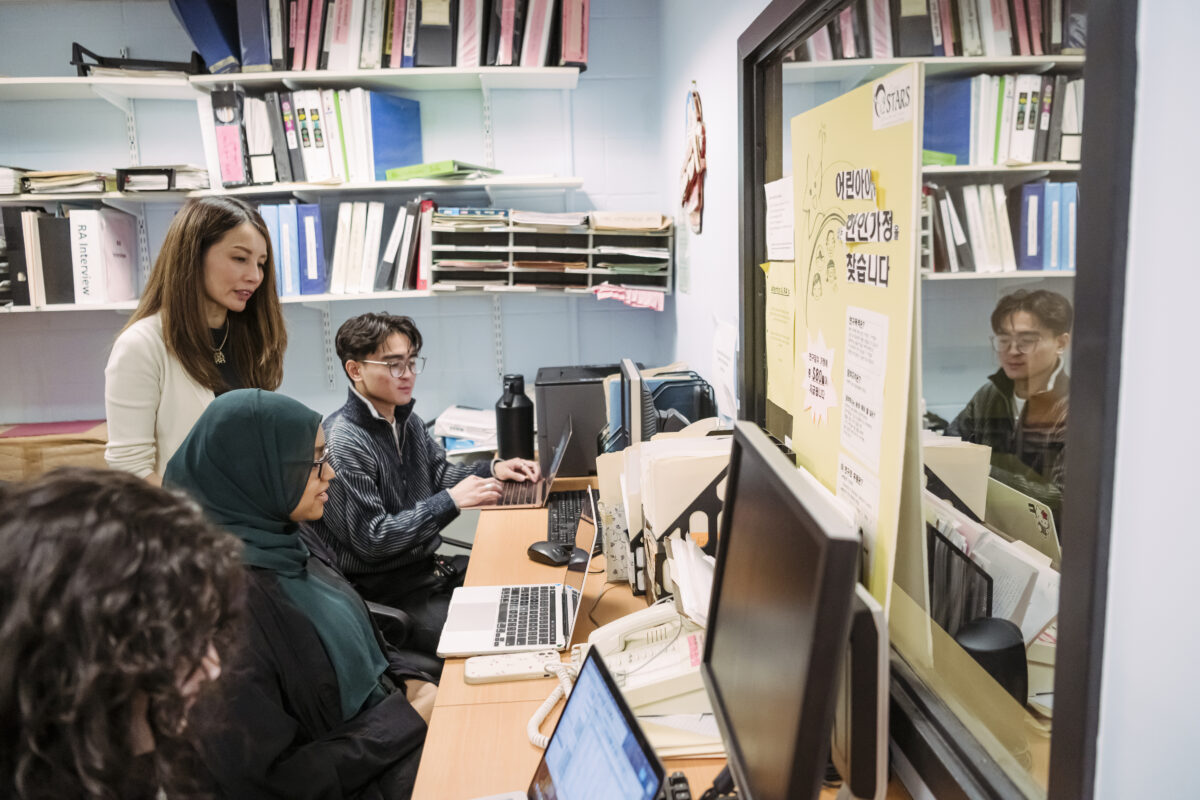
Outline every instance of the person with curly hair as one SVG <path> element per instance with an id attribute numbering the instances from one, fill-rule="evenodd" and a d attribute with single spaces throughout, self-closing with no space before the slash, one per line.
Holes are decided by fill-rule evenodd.
<path id="1" fill-rule="evenodd" d="M 365 602 L 337 570 L 310 552 L 299 536 L 299 523 L 321 518 L 335 472 L 325 459 L 325 444 L 320 415 L 295 400 L 268 391 L 245 389 L 222 394 L 209 405 L 166 467 L 165 484 L 188 491 L 201 505 L 210 520 L 242 539 L 247 583 L 243 648 L 226 661 L 220 689 L 197 704 L 191 726 L 197 748 L 215 782 L 228 798 L 346 798 L 402 800 L 411 793 L 436 690 L 428 676 L 387 644 L 370 618 Z"/>
<path id="2" fill-rule="evenodd" d="M 18 800 L 152 798 L 160 794 L 203 792 L 207 779 L 191 757 L 185 734 L 188 712 L 205 685 L 218 678 L 242 594 L 241 545 L 234 537 L 209 525 L 193 502 L 121 472 L 66 467 L 25 484 L 0 488 L 0 795 Z"/>

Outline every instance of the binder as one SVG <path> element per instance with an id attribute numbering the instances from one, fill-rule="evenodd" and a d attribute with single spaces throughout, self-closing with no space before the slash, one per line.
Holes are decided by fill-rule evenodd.
<path id="1" fill-rule="evenodd" d="M 843 59 L 853 59 L 861 57 L 861 53 L 857 48 L 857 40 L 854 10 L 851 5 L 839 11 L 836 21 L 840 44 L 839 56 Z M 522 66 L 526 65 L 523 59 Z"/>
<path id="2" fill-rule="evenodd" d="M 925 85 L 925 110 L 923 122 L 924 150 L 954 155 L 955 164 L 966 165 L 971 163 L 972 85 L 970 77 L 948 80 L 930 80 Z"/>
<path id="3" fill-rule="evenodd" d="M 364 239 L 359 267 L 360 276 L 358 284 L 360 292 L 368 293 L 374 290 L 376 273 L 379 262 L 381 239 L 383 233 L 384 203 L 379 201 L 372 201 L 367 204 L 367 208 Z M 352 262 L 351 269 L 355 267 Z"/>
<path id="4" fill-rule="evenodd" d="M 315 70 L 319 68 L 323 37 L 323 28 L 325 20 L 325 6 L 326 0 L 311 0 L 310 11 L 308 17 L 308 25 L 307 38 L 305 46 L 304 65 L 305 70 Z"/>
<path id="5" fill-rule="evenodd" d="M 1078 184 L 1074 182 L 1063 182 L 1061 186 L 1061 195 L 1060 248 L 1059 268 L 1063 270 L 1074 271 L 1076 267 Z"/>
<path id="6" fill-rule="evenodd" d="M 339 3 L 335 0 L 326 0 L 323 18 L 323 31 L 321 39 L 321 45 L 317 68 L 323 70 L 329 69 L 329 61 L 334 39 L 336 10 Z"/>
<path id="7" fill-rule="evenodd" d="M 366 93 L 366 110 L 367 154 L 370 167 L 367 180 L 384 181 L 388 169 L 423 163 L 420 119 L 420 105 L 418 101 L 372 91 Z"/>
<path id="8" fill-rule="evenodd" d="M 336 0 L 334 36 L 329 58 L 329 69 L 341 71 L 351 70 L 357 68 L 361 51 L 366 0 Z"/>
<path id="9" fill-rule="evenodd" d="M 272 67 L 272 47 L 267 0 L 237 0 L 236 5 L 238 34 L 240 41 L 241 71 L 246 72 L 270 71 Z"/>
<path id="10" fill-rule="evenodd" d="M 981 35 L 983 40 L 984 54 L 989 57 L 1005 57 L 1013 55 L 1011 28 L 1008 15 L 1007 0 L 979 0 L 979 15 Z"/>
<path id="11" fill-rule="evenodd" d="M 360 286 L 362 259 L 366 231 L 367 215 L 367 202 L 363 201 L 352 202 L 352 207 L 345 273 L 345 294 L 355 294 L 371 291 L 371 286 Z"/>
<path id="12" fill-rule="evenodd" d="M 525 30 L 520 53 L 520 65 L 524 67 L 546 66 L 552 24 L 553 20 L 554 0 L 529 0 L 525 22 Z"/>
<path id="13" fill-rule="evenodd" d="M 264 94 L 273 143 L 272 152 L 278 181 L 288 183 L 293 181 L 287 137 L 284 126 L 280 97 L 278 91 L 269 91 Z"/>
<path id="14" fill-rule="evenodd" d="M 280 239 L 279 212 L 279 205 L 271 204 L 258 205 L 258 210 L 267 228 L 270 242 L 275 274 L 275 286 L 277 295 L 281 295 L 284 286 L 282 270 L 283 261 L 282 256 L 283 251 Z"/>
<path id="15" fill-rule="evenodd" d="M 996 165 L 1004 165 L 1010 158 L 1010 151 L 1016 94 L 1016 75 L 998 75 L 999 85 L 999 93 L 997 99 L 996 144 L 992 163 Z"/>
<path id="16" fill-rule="evenodd" d="M 942 35 L 942 43 L 946 56 L 952 57 L 959 53 L 961 48 L 956 31 L 952 7 L 954 0 L 931 0 L 931 11 L 936 4 Z"/>
<path id="17" fill-rule="evenodd" d="M 291 70 L 296 71 L 305 69 L 307 50 L 309 23 L 310 0 L 295 0 L 292 7 L 294 12 L 290 37 L 293 48 L 291 66 Z"/>
<path id="18" fill-rule="evenodd" d="M 990 185 L 979 185 L 974 188 L 978 199 L 983 226 L 985 241 L 985 248 L 988 254 L 988 272 L 1001 272 L 1005 271 L 1000 225 L 995 202 Z"/>
<path id="19" fill-rule="evenodd" d="M 386 18 L 385 0 L 367 0 L 364 13 L 362 42 L 357 66 L 361 69 L 380 69 L 382 57 L 384 29 Z"/>
<path id="20" fill-rule="evenodd" d="M 560 40 L 558 65 L 563 66 L 575 66 L 583 70 L 587 68 L 588 53 L 590 0 L 561 0 L 560 29 Z M 886 40 L 889 46 L 889 57 L 891 39 L 890 24 L 885 24 Z M 882 4 L 883 8 L 887 9 L 888 0 L 871 0 L 876 4 Z M 481 16 L 486 16 L 486 3 L 480 0 L 483 5 Z"/>
<path id="21" fill-rule="evenodd" d="M 408 3 L 416 0 L 393 0 L 391 14 L 389 18 L 391 20 L 390 43 L 387 67 L 392 68 L 398 68 L 402 67 Z"/>
<path id="22" fill-rule="evenodd" d="M 960 188 L 968 235 L 977 271 L 982 272 L 996 272 L 998 266 L 989 247 L 989 242 L 985 225 L 978 187 L 974 185 L 965 185 Z"/>
<path id="23" fill-rule="evenodd" d="M 349 254 L 349 241 L 351 226 L 352 202 L 340 202 L 338 208 L 332 266 L 329 270 L 329 294 L 346 294 L 347 267 Z"/>
<path id="24" fill-rule="evenodd" d="M 525 13 L 528 0 L 492 0 L 492 16 L 488 25 L 489 35 L 487 65 L 507 66 L 519 63 L 525 24 Z"/>
<path id="25" fill-rule="evenodd" d="M 393 289 L 401 290 L 415 287 L 415 277 L 414 272 L 416 261 L 418 238 L 419 217 L 421 200 L 412 200 L 402 209 L 405 216 L 405 225 L 396 259 L 396 268 Z"/>
<path id="26" fill-rule="evenodd" d="M 22 209 L 15 207 L 0 207 L 0 223 L 2 227 L 11 288 L 11 298 L 13 306 L 27 306 L 31 305 L 30 288 L 22 221 Z"/>
<path id="27" fill-rule="evenodd" d="M 932 42 L 933 56 L 938 57 L 944 57 L 948 55 L 953 55 L 952 44 L 949 38 L 945 36 L 942 24 L 942 9 L 940 0 L 928 0 L 929 4 L 930 22 Z"/>
<path id="28" fill-rule="evenodd" d="M 461 67 L 479 66 L 482 62 L 484 20 L 487 10 L 485 0 L 459 0 L 458 7 L 457 33 L 455 65 Z"/>
<path id="29" fill-rule="evenodd" d="M 984 45 L 976 0 L 957 0 L 958 18 L 962 44 L 962 55 L 976 57 L 984 55 Z"/>
<path id="30" fill-rule="evenodd" d="M 288 4 L 286 0 L 268 0 L 268 23 L 271 65 L 274 70 L 282 70 L 286 69 L 288 51 L 287 44 L 287 28 L 286 21 Z"/>
<path id="31" fill-rule="evenodd" d="M 1034 162 L 1045 162 L 1047 158 L 1047 144 L 1051 118 L 1051 111 L 1054 100 L 1054 86 L 1055 82 L 1053 76 L 1040 76 L 1040 91 L 1039 106 L 1037 116 L 1038 123 L 1035 135 Z"/>
<path id="32" fill-rule="evenodd" d="M 996 183 L 988 187 L 981 188 L 981 192 L 990 191 L 994 205 L 1000 248 L 1001 264 L 1003 271 L 1009 272 L 1017 270 L 1015 250 L 1009 212 L 1007 207 L 1006 194 L 1003 184 Z"/>
<path id="33" fill-rule="evenodd" d="M 323 126 L 330 158 L 333 178 L 341 182 L 347 182 L 349 173 L 346 158 L 340 112 L 337 96 L 337 91 L 332 89 L 319 90 L 322 103 L 323 115 Z"/>
<path id="34" fill-rule="evenodd" d="M 1067 162 L 1078 162 L 1081 157 L 1083 116 L 1084 112 L 1084 79 L 1075 79 L 1067 83 L 1065 93 L 1060 97 L 1063 110 L 1062 116 L 1060 154 L 1061 160 Z"/>
<path id="35" fill-rule="evenodd" d="M 415 280 L 415 287 L 418 291 L 427 289 L 430 281 L 432 264 L 432 217 L 435 204 L 433 200 L 426 199 L 420 202 L 418 219 L 419 225 L 416 234 L 418 238 L 417 251 L 417 266 Z"/>
<path id="36" fill-rule="evenodd" d="M 1043 0 L 1045 15 L 1045 50 L 1048 55 L 1057 54 L 1062 51 L 1063 41 L 1063 0 Z"/>
<path id="37" fill-rule="evenodd" d="M 454 66 L 457 3 L 452 0 L 417 0 L 417 17 L 415 66 Z"/>
<path id="38" fill-rule="evenodd" d="M 923 194 L 930 199 L 930 214 L 933 230 L 933 272 L 957 272 L 957 264 L 951 262 L 951 254 L 953 247 L 948 237 L 949 218 L 943 214 L 943 210 L 938 200 L 935 185 L 926 183 L 923 187 Z"/>
<path id="39" fill-rule="evenodd" d="M 1009 8 L 1017 51 L 1016 55 L 1027 56 L 1032 55 L 1031 45 L 1029 33 L 1028 18 L 1026 11 L 1026 0 L 1009 0 Z"/>
<path id="40" fill-rule="evenodd" d="M 247 157 L 250 169 L 250 182 L 254 184 L 274 184 L 277 180 L 271 126 L 268 107 L 264 99 L 250 97 L 244 100 L 245 133 L 247 146 Z"/>
<path id="41" fill-rule="evenodd" d="M 1019 229 L 1020 233 L 1018 252 L 1018 270 L 1041 270 L 1043 266 L 1042 234 L 1043 208 L 1045 204 L 1045 182 L 1034 182 L 1025 184 L 1021 188 L 1021 212 Z"/>
<path id="42" fill-rule="evenodd" d="M 1062 144 L 1064 108 L 1066 101 L 1066 91 L 1069 79 L 1064 75 L 1054 76 L 1053 99 L 1047 139 L 1046 161 L 1058 161 L 1062 159 Z"/>
<path id="43" fill-rule="evenodd" d="M 949 217 L 951 240 L 953 244 L 954 254 L 951 264 L 955 259 L 958 263 L 959 271 L 976 271 L 975 256 L 962 221 L 962 217 L 947 190 L 939 186 L 937 191 L 939 199 Z"/>
<path id="44" fill-rule="evenodd" d="M 307 178 L 303 161 L 303 154 L 300 141 L 300 132 L 293 92 L 281 92 L 279 96 L 281 111 L 281 121 L 284 132 L 284 141 L 286 145 L 292 180 L 296 182 L 305 182 Z"/>
<path id="45" fill-rule="evenodd" d="M 323 117 L 321 110 L 321 98 L 319 90 L 301 90 L 293 93 L 296 104 L 297 122 L 306 178 L 308 182 L 318 182 L 327 181 L 332 178 L 332 163 L 325 137 Z"/>
<path id="46" fill-rule="evenodd" d="M 405 8 L 403 49 L 401 61 L 401 66 L 407 68 L 415 66 L 416 38 L 417 26 L 418 0 L 408 0 Z"/>
<path id="47" fill-rule="evenodd" d="M 34 223 L 37 232 L 40 268 L 45 305 L 68 304 L 75 304 L 75 285 L 72 264 L 70 223 L 67 218 L 39 214 Z"/>
<path id="48" fill-rule="evenodd" d="M 214 128 L 222 184 L 226 187 L 244 186 L 249 183 L 248 167 L 242 118 L 244 94 L 238 89 L 224 89 L 211 91 L 211 100 L 213 108 Z"/>
<path id="49" fill-rule="evenodd" d="M 237 30 L 237 10 L 235 6 L 221 0 L 170 0 L 170 7 L 192 41 L 196 49 L 204 59 L 210 73 L 238 72 L 240 64 L 239 58 L 240 48 Z"/>
<path id="50" fill-rule="evenodd" d="M 1017 75 L 1012 131 L 1009 152 L 1009 160 L 1026 163 L 1033 162 L 1035 154 L 1037 119 L 1039 115 L 1040 91 L 1042 79 L 1040 75 Z"/>
<path id="51" fill-rule="evenodd" d="M 1044 193 L 1041 236 L 1042 254 L 1042 268 L 1046 270 L 1061 270 L 1060 254 L 1061 240 L 1061 227 L 1062 216 L 1061 203 L 1062 199 L 1061 184 L 1056 182 L 1047 182 L 1044 186 Z"/>
<path id="52" fill-rule="evenodd" d="M 396 213 L 391 231 L 386 243 L 382 250 L 379 263 L 376 270 L 376 278 L 374 287 L 375 291 L 386 291 L 391 289 L 395 282 L 396 277 L 396 261 L 407 220 L 406 208 L 402 205 Z"/>
<path id="53" fill-rule="evenodd" d="M 300 292 L 299 240 L 297 206 L 291 203 L 278 205 L 279 216 L 281 255 L 280 273 L 282 278 L 280 296 L 285 297 L 298 296 Z"/>
<path id="54" fill-rule="evenodd" d="M 933 55 L 932 23 L 929 8 L 929 0 L 906 0 L 894 8 L 897 28 L 898 52 L 899 57 L 926 56 Z"/>
<path id="55" fill-rule="evenodd" d="M 320 213 L 320 206 L 316 204 L 301 204 L 296 206 L 300 244 L 298 249 L 299 257 L 299 291 L 301 295 L 322 294 L 327 290 L 327 276 L 323 235 Z"/>

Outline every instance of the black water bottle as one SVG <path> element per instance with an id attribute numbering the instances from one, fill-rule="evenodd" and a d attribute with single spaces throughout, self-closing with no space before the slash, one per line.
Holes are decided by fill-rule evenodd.
<path id="1" fill-rule="evenodd" d="M 504 394 L 495 405 L 497 426 L 498 456 L 502 459 L 518 458 L 532 459 L 534 455 L 533 436 L 533 403 L 525 394 L 523 374 L 508 374 L 503 377 Z"/>

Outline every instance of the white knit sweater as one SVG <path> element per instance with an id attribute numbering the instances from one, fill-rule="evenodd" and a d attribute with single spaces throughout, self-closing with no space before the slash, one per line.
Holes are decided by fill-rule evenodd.
<path id="1" fill-rule="evenodd" d="M 213 392 L 199 384 L 188 374 L 177 359 L 168 354 L 163 335 L 161 317 L 157 313 L 139 321 L 121 333 L 114 344 L 105 371 L 105 400 L 108 434 L 105 457 L 110 466 L 143 477 L 153 472 L 161 475 L 170 459 L 214 396 Z"/>

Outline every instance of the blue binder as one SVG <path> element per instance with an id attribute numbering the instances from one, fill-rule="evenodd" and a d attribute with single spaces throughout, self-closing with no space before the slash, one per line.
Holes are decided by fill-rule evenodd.
<path id="1" fill-rule="evenodd" d="M 1062 184 L 1055 182 L 1047 182 L 1045 186 L 1045 197 L 1043 207 L 1043 219 L 1041 232 L 1043 256 L 1042 261 L 1044 270 L 1062 270 L 1060 258 L 1062 234 L 1060 224 L 1062 217 Z"/>
<path id="2" fill-rule="evenodd" d="M 387 169 L 423 163 L 420 118 L 420 105 L 418 101 L 370 91 L 368 97 L 371 133 L 370 139 L 373 150 L 374 166 L 374 180 L 385 181 Z"/>
<path id="3" fill-rule="evenodd" d="M 213 73 L 237 72 L 240 68 L 236 9 L 233 4 L 219 0 L 170 0 L 170 7 L 191 39 L 196 49 L 204 59 L 209 71 Z"/>
<path id="4" fill-rule="evenodd" d="M 316 204 L 301 204 L 296 206 L 300 239 L 299 256 L 299 279 L 300 295 L 323 294 L 327 289 L 327 272 L 320 212 L 320 206 Z"/>
<path id="5" fill-rule="evenodd" d="M 281 255 L 281 270 L 282 276 L 280 296 L 285 297 L 298 296 L 300 292 L 300 274 L 298 222 L 297 206 L 293 204 L 282 204 L 278 206 L 279 212 Z"/>
<path id="6" fill-rule="evenodd" d="M 971 152 L 971 129 L 972 125 L 971 78 L 931 82 L 925 84 L 924 149 L 954 155 L 956 164 L 965 165 L 970 164 Z"/>
<path id="7" fill-rule="evenodd" d="M 237 0 L 237 19 L 240 42 L 241 64 L 243 71 L 266 71 L 272 69 L 270 46 L 270 33 L 267 0 Z"/>
<path id="8" fill-rule="evenodd" d="M 1017 250 L 1018 268 L 1022 270 L 1043 270 L 1043 225 L 1046 183 L 1042 182 L 1026 183 L 1021 188 L 1020 219 L 1020 237 Z"/>
<path id="9" fill-rule="evenodd" d="M 1062 187 L 1062 216 L 1060 226 L 1060 256 L 1059 261 L 1060 269 L 1074 271 L 1076 266 L 1078 184 L 1074 182 L 1063 182 Z"/>
<path id="10" fill-rule="evenodd" d="M 261 205 L 257 208 L 267 227 L 269 235 L 275 274 L 276 294 L 281 296 L 283 283 L 281 268 L 281 257 L 279 218 L 279 210 L 277 205 Z"/>

